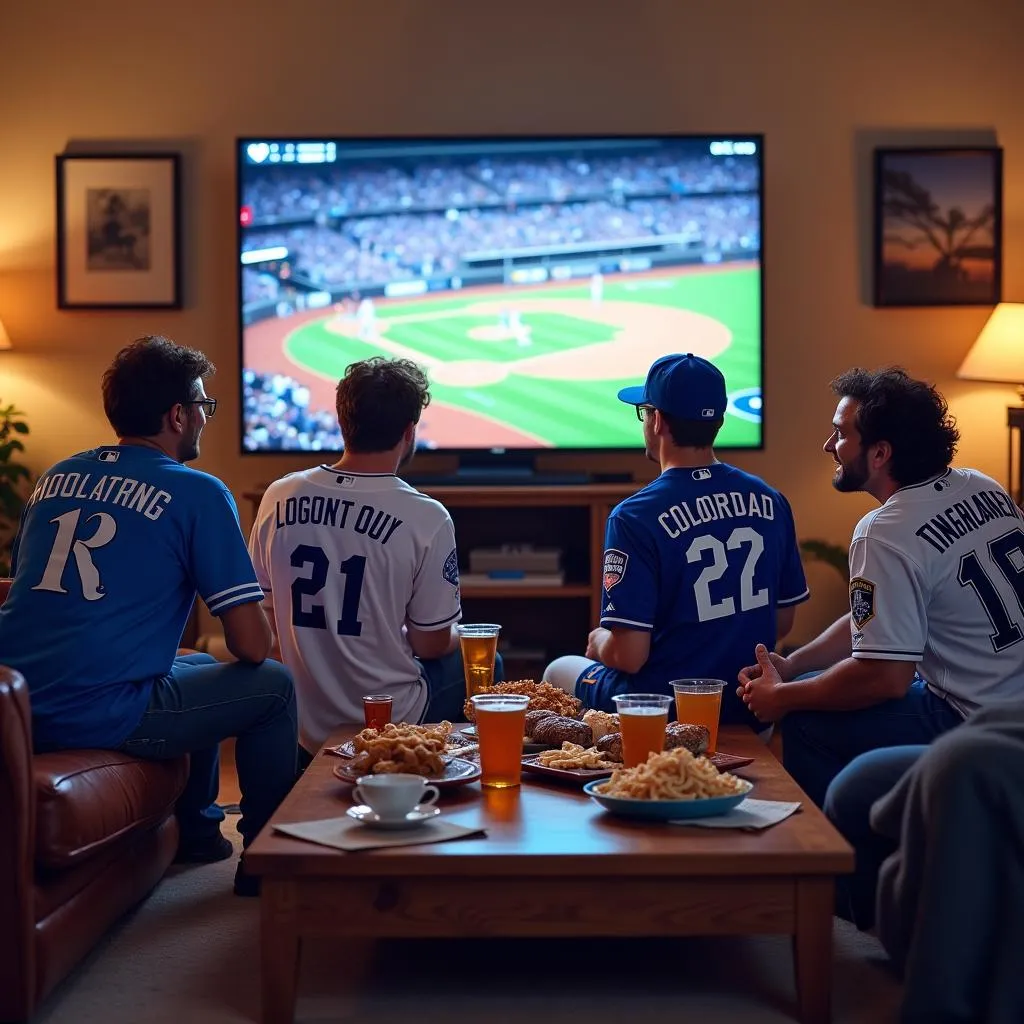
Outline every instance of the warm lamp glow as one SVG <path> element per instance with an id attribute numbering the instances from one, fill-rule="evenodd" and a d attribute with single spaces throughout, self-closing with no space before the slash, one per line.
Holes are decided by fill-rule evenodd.
<path id="1" fill-rule="evenodd" d="M 958 378 L 1024 385 L 1024 303 L 1001 303 L 995 308 L 957 372 Z"/>
<path id="2" fill-rule="evenodd" d="M 2 321 L 0 321 L 0 350 L 10 349 L 12 346 L 10 339 L 3 325 Z"/>

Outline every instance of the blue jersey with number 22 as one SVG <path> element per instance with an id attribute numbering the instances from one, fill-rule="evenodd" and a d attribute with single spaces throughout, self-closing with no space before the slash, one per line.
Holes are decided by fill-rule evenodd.
<path id="1" fill-rule="evenodd" d="M 669 469 L 614 509 L 607 522 L 601 624 L 651 632 L 650 654 L 643 668 L 629 680 L 629 691 L 671 693 L 670 681 L 685 677 L 720 678 L 733 685 L 740 669 L 754 662 L 754 646 L 760 642 L 772 649 L 777 639 L 776 609 L 808 599 L 791 510 L 785 498 L 758 478 L 721 462 L 706 467 Z"/>

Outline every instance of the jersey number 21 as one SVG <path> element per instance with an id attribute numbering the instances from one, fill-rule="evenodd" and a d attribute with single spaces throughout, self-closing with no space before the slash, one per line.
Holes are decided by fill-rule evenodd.
<path id="1" fill-rule="evenodd" d="M 311 567 L 311 575 L 295 577 L 291 585 L 292 611 L 292 624 L 297 627 L 328 629 L 324 605 L 312 603 L 304 606 L 304 599 L 319 594 L 327 583 L 330 567 L 330 560 L 322 548 L 306 544 L 300 544 L 291 552 L 290 563 L 293 568 Z M 345 579 L 340 618 L 336 621 L 336 633 L 343 636 L 361 636 L 362 625 L 358 617 L 366 557 L 353 555 L 338 564 L 338 571 Z"/>

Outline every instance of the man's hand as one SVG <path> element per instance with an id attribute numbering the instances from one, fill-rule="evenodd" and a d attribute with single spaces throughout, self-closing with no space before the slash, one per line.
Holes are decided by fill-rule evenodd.
<path id="1" fill-rule="evenodd" d="M 786 684 L 777 662 L 785 663 L 785 659 L 775 654 L 770 654 L 764 644 L 758 644 L 755 649 L 758 664 L 744 669 L 739 673 L 740 685 L 736 692 L 758 720 L 764 722 L 775 722 L 786 713 L 782 702 L 782 691 Z"/>
<path id="2" fill-rule="evenodd" d="M 594 661 L 601 661 L 601 649 L 610 636 L 610 631 L 603 627 L 598 627 L 593 630 L 589 634 L 587 647 L 585 653 L 585 657 Z"/>
<path id="3" fill-rule="evenodd" d="M 786 682 L 791 681 L 795 674 L 788 659 L 774 652 L 767 652 L 770 663 L 778 674 L 781 681 Z M 762 668 L 760 662 L 753 665 L 745 667 L 738 673 L 739 686 L 738 694 L 742 696 L 743 689 L 746 684 L 760 677 L 762 673 Z"/>

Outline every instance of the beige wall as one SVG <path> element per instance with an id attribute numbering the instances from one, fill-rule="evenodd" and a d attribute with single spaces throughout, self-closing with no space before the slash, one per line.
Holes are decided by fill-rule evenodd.
<path id="1" fill-rule="evenodd" d="M 733 459 L 781 487 L 792 499 L 801 535 L 844 541 L 870 499 L 833 494 L 829 462 L 819 451 L 833 408 L 826 381 L 853 362 L 871 365 L 897 360 L 943 387 L 965 431 L 960 461 L 1005 476 L 1005 405 L 1015 401 L 1013 389 L 956 382 L 956 368 L 987 315 L 986 309 L 874 310 L 862 300 L 864 249 L 869 237 L 867 163 L 871 142 L 975 142 L 996 136 L 1006 149 L 1005 227 L 1007 297 L 1024 296 L 1024 59 L 1024 5 L 1017 0 L 863 0 L 703 0 L 516 0 L 290 0 L 182 0 L 169 4 L 134 0 L 8 4 L 2 19 L 3 88 L 0 103 L 0 313 L 17 348 L 0 357 L 0 399 L 13 398 L 31 414 L 31 457 L 37 468 L 108 436 L 97 393 L 100 374 L 117 347 L 141 333 L 161 332 L 208 351 L 222 370 L 209 389 L 223 401 L 222 412 L 205 435 L 201 467 L 223 477 L 236 492 L 300 466 L 302 460 L 238 457 L 233 140 L 237 134 L 612 131 L 763 131 L 767 137 L 767 449 Z M 53 157 L 75 139 L 172 144 L 186 151 L 187 296 L 183 312 L 121 313 L 58 312 L 55 307 Z"/>

